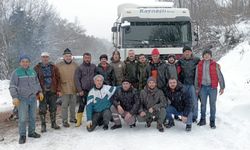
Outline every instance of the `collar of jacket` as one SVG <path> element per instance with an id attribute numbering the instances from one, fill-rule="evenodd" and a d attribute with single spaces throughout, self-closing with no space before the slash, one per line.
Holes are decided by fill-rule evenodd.
<path id="1" fill-rule="evenodd" d="M 41 62 L 38 64 L 42 67 L 47 67 L 53 64 L 54 63 L 50 62 L 46 65 Z"/>
<path id="2" fill-rule="evenodd" d="M 150 63 L 153 64 L 160 64 L 164 63 L 163 60 L 159 59 L 159 62 L 158 63 L 154 63 L 151 59 Z"/>
<path id="3" fill-rule="evenodd" d="M 146 92 L 152 94 L 157 93 L 155 92 L 159 89 L 156 87 L 153 89 L 151 89 L 147 86 L 145 86 L 144 88 Z"/>
<path id="4" fill-rule="evenodd" d="M 83 64 L 85 66 L 90 66 L 91 64 L 92 63 L 87 63 L 83 61 L 82 65 Z"/>
<path id="5" fill-rule="evenodd" d="M 132 60 L 128 59 L 130 58 L 128 56 L 125 61 L 126 62 L 136 62 L 137 60 L 136 59 Z"/>
<path id="6" fill-rule="evenodd" d="M 64 60 L 65 64 L 69 65 L 70 64 L 72 63 L 72 59 L 70 62 L 68 62 Z"/>
<path id="7" fill-rule="evenodd" d="M 149 63 L 147 61 L 144 63 L 142 63 L 138 61 L 138 65 L 141 66 L 145 66 Z"/>
<path id="8" fill-rule="evenodd" d="M 96 87 L 96 84 L 94 87 L 95 90 L 101 90 L 103 87 L 103 85 L 99 88 Z"/>
<path id="9" fill-rule="evenodd" d="M 104 68 L 103 67 L 101 63 L 100 64 L 99 62 L 98 67 Z M 109 63 L 105 63 L 108 65 L 106 66 L 107 68 L 111 65 Z"/>
<path id="10" fill-rule="evenodd" d="M 133 87 L 130 87 L 126 92 L 121 86 L 121 91 L 127 93 L 128 93 L 133 91 Z"/>
<path id="11" fill-rule="evenodd" d="M 174 91 L 174 92 L 179 91 L 180 91 L 183 87 L 182 83 L 178 81 L 177 85 Z M 167 90 L 170 91 L 172 91 L 172 88 L 171 90 L 169 86 L 167 86 Z"/>

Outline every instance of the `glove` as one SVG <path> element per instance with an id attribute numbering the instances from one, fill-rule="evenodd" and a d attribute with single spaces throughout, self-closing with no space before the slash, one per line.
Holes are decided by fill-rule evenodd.
<path id="1" fill-rule="evenodd" d="M 43 101 L 44 100 L 44 96 L 42 92 L 39 92 L 37 96 L 37 98 L 39 101 Z"/>
<path id="2" fill-rule="evenodd" d="M 15 107 L 18 107 L 20 104 L 20 100 L 18 98 L 14 98 L 12 102 Z"/>
<path id="3" fill-rule="evenodd" d="M 87 128 L 91 128 L 92 125 L 92 121 L 87 121 Z"/>

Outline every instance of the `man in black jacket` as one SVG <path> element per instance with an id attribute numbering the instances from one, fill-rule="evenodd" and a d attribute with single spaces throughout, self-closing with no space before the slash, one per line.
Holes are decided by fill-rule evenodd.
<path id="1" fill-rule="evenodd" d="M 171 104 L 166 108 L 166 114 L 167 112 L 166 118 L 168 119 L 168 123 L 164 125 L 167 127 L 165 128 L 170 128 L 174 126 L 175 125 L 174 122 L 172 115 L 180 115 L 183 122 L 184 123 L 186 123 L 186 131 L 191 131 L 192 123 L 192 101 L 190 96 L 183 87 L 175 78 L 170 78 L 168 84 L 166 95 L 167 99 L 169 100 Z"/>
<path id="2" fill-rule="evenodd" d="M 74 78 L 76 87 L 77 89 L 77 97 L 79 102 L 79 106 L 77 114 L 77 120 L 76 127 L 77 127 L 81 126 L 82 122 L 83 114 L 87 99 L 88 94 L 90 90 L 94 87 L 94 83 L 93 79 L 95 75 L 96 67 L 96 65 L 91 63 L 91 54 L 89 53 L 84 53 L 83 56 L 83 62 L 76 70 Z"/>
<path id="3" fill-rule="evenodd" d="M 121 87 L 118 89 L 117 90 L 113 96 L 112 99 L 113 106 L 111 108 L 112 115 L 115 125 L 110 128 L 113 129 L 113 130 L 122 127 L 120 117 L 119 119 L 120 114 L 123 119 L 124 117 L 124 121 L 132 128 L 133 127 L 135 127 L 135 120 L 136 122 L 135 116 L 137 115 L 140 103 L 139 95 L 136 89 L 132 87 L 130 80 L 126 79 L 125 78 L 122 82 L 122 87 Z"/>
<path id="4" fill-rule="evenodd" d="M 103 54 L 99 57 L 100 61 L 100 65 L 99 63 L 96 69 L 96 75 L 100 75 L 99 74 L 103 76 L 104 78 L 104 84 L 107 85 L 114 86 L 116 83 L 116 78 L 114 69 L 108 62 L 108 56 L 105 54 Z"/>
<path id="5" fill-rule="evenodd" d="M 138 63 L 136 59 L 135 52 L 134 50 L 129 50 L 128 52 L 128 56 L 126 60 L 124 61 L 125 65 L 125 73 L 124 77 L 127 79 L 129 79 L 133 87 L 138 89 L 138 85 L 137 72 L 137 63 Z"/>
<path id="6" fill-rule="evenodd" d="M 194 86 L 195 76 L 196 67 L 200 60 L 200 58 L 194 56 L 194 55 L 191 48 L 187 46 L 186 45 L 183 49 L 183 58 L 180 59 L 177 64 L 177 68 L 179 75 L 178 74 L 179 80 L 183 85 L 183 87 L 187 90 L 191 97 L 193 104 L 193 111 L 192 109 L 193 115 L 193 122 L 197 122 L 198 110 L 198 101 Z"/>

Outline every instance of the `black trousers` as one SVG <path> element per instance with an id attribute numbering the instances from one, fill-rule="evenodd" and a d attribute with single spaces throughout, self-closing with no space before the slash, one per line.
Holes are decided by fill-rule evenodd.
<path id="1" fill-rule="evenodd" d="M 82 96 L 77 96 L 77 101 L 79 101 L 79 104 L 78 113 L 83 113 L 84 111 L 85 105 L 86 107 L 87 99 L 89 91 L 85 90 L 84 91 L 84 95 Z"/>
<path id="2" fill-rule="evenodd" d="M 43 92 L 44 96 L 44 100 L 39 102 L 39 115 L 46 115 L 47 111 L 48 109 L 50 113 L 56 112 L 57 108 L 56 101 L 57 101 L 57 97 L 56 93 L 49 91 L 45 91 L 47 92 Z"/>
<path id="3" fill-rule="evenodd" d="M 112 114 L 110 110 L 111 109 L 107 109 L 101 112 L 94 112 L 92 118 L 92 124 L 91 128 L 87 128 L 87 129 L 90 133 L 92 131 L 97 127 L 95 126 L 108 125 L 110 120 L 111 120 L 112 116 Z"/>

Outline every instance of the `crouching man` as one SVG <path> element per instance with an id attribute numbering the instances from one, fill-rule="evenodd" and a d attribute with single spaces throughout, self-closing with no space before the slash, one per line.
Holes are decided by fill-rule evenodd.
<path id="1" fill-rule="evenodd" d="M 103 85 L 104 79 L 105 78 L 101 75 L 96 75 L 94 78 L 94 82 L 95 86 L 90 91 L 87 98 L 87 104 L 86 108 L 87 118 L 87 129 L 89 132 L 93 131 L 96 127 L 98 125 L 104 125 L 103 128 L 104 130 L 108 130 L 109 121 L 110 121 L 112 117 L 110 109 L 111 105 L 111 101 L 110 100 L 116 89 L 117 88 L 107 85 Z"/>
<path id="2" fill-rule="evenodd" d="M 11 76 L 9 89 L 11 95 L 13 99 L 13 103 L 18 109 L 18 114 L 19 118 L 18 122 L 19 132 L 20 137 L 19 140 L 19 144 L 24 144 L 26 141 L 26 118 L 28 118 L 28 137 L 35 138 L 40 138 L 40 134 L 39 134 L 35 132 L 35 128 L 37 102 L 36 97 L 41 101 L 43 101 L 43 95 L 42 90 L 39 83 L 36 72 L 30 67 L 30 59 L 28 56 L 24 55 L 20 57 L 20 67 L 19 67 L 15 70 L 14 71 Z"/>
<path id="3" fill-rule="evenodd" d="M 147 82 L 147 86 L 140 92 L 140 98 L 141 102 L 139 112 L 138 121 L 141 122 L 146 122 L 146 127 L 150 127 L 152 122 L 155 121 L 157 122 L 157 128 L 160 132 L 164 132 L 163 123 L 165 119 L 166 115 L 166 111 L 165 109 L 167 104 L 166 99 L 163 93 L 160 89 L 157 88 L 156 79 L 152 77 L 150 77 Z"/>
<path id="4" fill-rule="evenodd" d="M 136 126 L 135 121 L 136 123 L 136 119 L 135 116 L 138 112 L 140 101 L 139 96 L 136 89 L 132 87 L 132 86 L 131 82 L 127 79 L 124 79 L 122 82 L 122 87 L 121 87 L 118 89 L 116 91 L 113 97 L 112 98 L 112 102 L 113 104 L 111 108 L 113 120 L 114 120 L 115 125 L 110 128 L 113 130 L 122 127 L 120 117 L 119 118 L 120 114 L 122 118 L 124 118 L 125 123 L 126 123 L 132 128 Z"/>
<path id="5" fill-rule="evenodd" d="M 172 79 L 169 79 L 168 85 L 166 93 L 166 98 L 171 101 L 169 102 L 171 103 L 166 109 L 167 116 L 166 117 L 168 120 L 168 122 L 169 123 L 165 124 L 166 128 L 170 128 L 174 126 L 175 125 L 174 120 L 172 116 L 173 115 L 181 116 L 181 118 L 182 122 L 186 124 L 186 131 L 191 131 L 192 123 L 192 100 L 190 96 L 185 90 L 181 84 L 174 78 L 170 78 Z"/>

